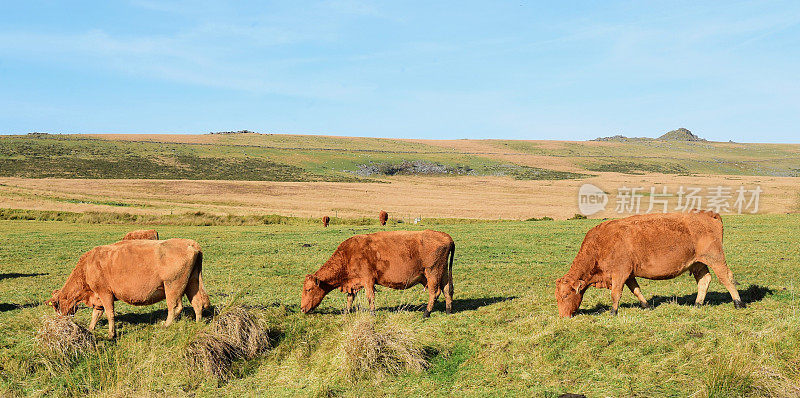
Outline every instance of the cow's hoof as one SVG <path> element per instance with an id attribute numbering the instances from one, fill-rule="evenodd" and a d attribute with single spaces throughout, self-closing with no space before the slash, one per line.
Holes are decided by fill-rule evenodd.
<path id="1" fill-rule="evenodd" d="M 642 309 L 645 310 L 650 310 L 654 308 L 648 303 L 642 303 L 641 306 Z"/>
<path id="2" fill-rule="evenodd" d="M 451 309 L 447 309 L 446 312 L 447 315 L 451 315 L 452 314 L 452 310 Z"/>
<path id="3" fill-rule="evenodd" d="M 746 308 L 746 306 L 744 302 L 740 300 L 734 300 L 734 304 L 735 308 L 740 309 Z"/>
<path id="4" fill-rule="evenodd" d="M 610 313 L 613 316 L 617 316 L 618 312 L 618 310 L 616 309 L 612 309 L 611 308 Z"/>
<path id="5" fill-rule="evenodd" d="M 423 318 L 429 318 L 430 316 L 430 311 L 429 313 L 426 309 L 426 311 L 424 311 L 423 316 Z"/>
<path id="6" fill-rule="evenodd" d="M 694 305 L 696 307 L 702 307 L 704 304 L 703 303 L 695 302 Z"/>

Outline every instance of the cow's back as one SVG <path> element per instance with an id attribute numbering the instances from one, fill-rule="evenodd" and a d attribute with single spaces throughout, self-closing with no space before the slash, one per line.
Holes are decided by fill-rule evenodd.
<path id="1" fill-rule="evenodd" d="M 135 240 L 139 239 L 158 240 L 158 234 L 156 230 L 153 229 L 149 230 L 137 230 L 129 232 L 124 236 L 122 240 Z"/>
<path id="2" fill-rule="evenodd" d="M 631 263 L 636 275 L 654 279 L 673 277 L 682 271 L 686 261 L 691 261 L 701 252 L 708 250 L 721 250 L 722 238 L 722 224 L 720 219 L 704 213 L 670 213 L 640 215 L 604 222 L 588 232 L 578 255 L 584 257 L 581 261 L 587 263 L 595 262 L 609 266 L 624 263 Z"/>
<path id="3" fill-rule="evenodd" d="M 142 294 L 149 293 L 163 285 L 165 281 L 170 281 L 186 277 L 191 271 L 201 247 L 194 240 L 182 239 L 171 239 L 167 240 L 129 240 L 96 247 L 90 251 L 86 266 L 87 282 L 93 290 L 108 288 L 119 298 L 129 302 L 137 302 L 136 298 Z"/>
<path id="4" fill-rule="evenodd" d="M 426 230 L 422 231 L 386 231 L 354 236 L 345 241 L 342 245 L 352 256 L 361 253 L 370 253 L 375 256 L 400 260 L 424 255 L 441 247 L 449 247 L 453 241 L 450 235 L 439 231 Z"/>
<path id="5" fill-rule="evenodd" d="M 412 282 L 421 275 L 426 267 L 443 266 L 446 262 L 441 261 L 447 254 L 453 243 L 452 238 L 446 233 L 429 230 L 423 231 L 388 231 L 354 236 L 343 242 L 338 249 L 347 267 L 354 267 L 358 269 L 349 269 L 348 273 L 354 275 L 361 275 L 367 273 L 376 275 L 379 280 L 383 280 L 388 283 L 393 282 L 401 284 Z"/>

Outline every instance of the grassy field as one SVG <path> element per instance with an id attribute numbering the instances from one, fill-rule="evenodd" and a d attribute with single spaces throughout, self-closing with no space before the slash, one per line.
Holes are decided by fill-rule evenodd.
<path id="1" fill-rule="evenodd" d="M 0 221 L 0 395 L 89 395 L 312 396 L 419 395 L 554 396 L 567 391 L 592 396 L 797 396 L 800 392 L 800 258 L 796 238 L 800 232 L 800 216 L 794 215 L 725 216 L 725 251 L 748 308 L 734 310 L 729 295 L 714 278 L 704 308 L 691 307 L 696 289 L 693 278 L 685 275 L 670 281 L 639 281 L 654 310 L 640 310 L 630 292 L 625 292 L 619 317 L 608 315 L 609 295 L 607 290 L 589 289 L 580 315 L 572 319 L 558 319 L 553 292 L 555 279 L 565 273 L 585 234 L 598 220 L 522 222 L 452 222 L 401 227 L 438 229 L 450 233 L 456 242 L 454 315 L 444 316 L 441 300 L 431 318 L 423 321 L 420 309 L 427 296 L 418 286 L 406 291 L 378 290 L 376 322 L 382 325 L 400 325 L 412 331 L 431 365 L 423 372 L 347 377 L 341 349 L 350 325 L 369 314 L 341 315 L 345 295 L 334 290 L 315 314 L 303 315 L 298 310 L 302 276 L 317 269 L 341 241 L 354 234 L 381 230 L 378 226 L 335 225 L 327 229 L 305 223 L 250 226 L 156 226 L 163 238 L 186 237 L 197 240 L 204 248 L 204 281 L 217 309 L 236 299 L 266 319 L 274 332 L 274 348 L 260 358 L 235 365 L 235 378 L 224 383 L 188 370 L 182 352 L 188 340 L 206 324 L 196 325 L 187 315 L 167 330 L 161 325 L 166 316 L 164 303 L 148 307 L 118 306 L 118 340 L 106 341 L 104 320 L 95 332 L 101 342 L 97 350 L 69 365 L 53 366 L 32 339 L 43 315 L 53 312 L 41 302 L 63 283 L 80 254 L 94 246 L 112 242 L 138 225 L 85 224 L 54 221 Z M 88 324 L 89 311 L 84 309 L 75 317 L 79 323 Z"/>

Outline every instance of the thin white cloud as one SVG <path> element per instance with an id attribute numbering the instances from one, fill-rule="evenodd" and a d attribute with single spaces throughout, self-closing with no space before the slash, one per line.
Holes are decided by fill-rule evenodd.
<path id="1" fill-rule="evenodd" d="M 292 46 L 320 47 L 334 45 L 340 38 L 341 29 L 353 18 L 382 18 L 376 6 L 369 3 L 354 1 L 326 1 L 303 7 L 282 8 L 272 2 L 246 10 L 234 9 L 212 2 L 135 0 L 130 2 L 132 6 L 153 11 L 190 16 L 189 20 L 168 34 L 148 35 L 115 34 L 99 29 L 71 32 L 0 31 L 0 56 L 68 66 L 75 68 L 100 68 L 148 78 L 166 80 L 180 83 L 256 93 L 328 100 L 356 97 L 371 89 L 367 84 L 337 80 L 325 73 L 332 63 L 346 63 L 346 56 L 337 54 L 315 55 L 311 52 L 293 51 Z"/>
<path id="2" fill-rule="evenodd" d="M 205 29 L 175 36 L 145 36 L 129 38 L 114 37 L 104 31 L 94 30 L 77 34 L 56 34 L 21 32 L 0 32 L 0 50 L 4 57 L 13 57 L 67 65 L 76 68 L 102 68 L 148 78 L 167 80 L 180 83 L 259 93 L 267 93 L 306 98 L 329 99 L 357 96 L 365 87 L 354 85 L 346 86 L 340 83 L 298 76 L 292 78 L 291 68 L 306 63 L 324 64 L 324 59 L 292 58 L 271 60 L 248 56 L 247 50 L 231 50 L 223 44 L 207 43 L 202 39 L 203 35 L 226 30 L 229 40 L 245 40 L 253 35 L 253 31 L 240 31 L 227 29 Z M 280 41 L 267 42 L 262 40 L 259 47 L 277 45 Z"/>

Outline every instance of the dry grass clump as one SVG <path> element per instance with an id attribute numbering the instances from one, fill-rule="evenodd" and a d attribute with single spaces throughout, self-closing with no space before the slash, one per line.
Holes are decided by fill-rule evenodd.
<path id="1" fill-rule="evenodd" d="M 342 346 L 344 357 L 343 367 L 350 377 L 379 374 L 386 375 L 395 375 L 405 372 L 420 372 L 428 366 L 425 349 L 419 341 L 411 328 L 397 322 L 388 322 L 381 326 L 376 324 L 374 317 L 370 316 L 363 316 L 355 320 L 344 332 L 344 339 Z"/>
<path id="2" fill-rule="evenodd" d="M 67 362 L 86 353 L 95 347 L 96 340 L 92 332 L 74 322 L 71 316 L 46 315 L 41 318 L 41 326 L 37 331 L 35 338 L 38 344 L 60 361 Z"/>
<path id="3" fill-rule="evenodd" d="M 240 351 L 239 356 L 245 359 L 251 359 L 265 351 L 269 348 L 269 329 L 247 310 L 243 307 L 234 307 L 217 317 L 212 325 L 212 331 L 216 334 L 222 337 L 234 347 Z"/>
<path id="4" fill-rule="evenodd" d="M 209 328 L 200 332 L 187 344 L 185 354 L 190 367 L 201 370 L 222 380 L 228 380 L 232 375 L 231 368 L 234 361 L 252 359 L 267 350 L 270 344 L 269 335 L 269 329 L 257 318 L 245 308 L 238 306 L 230 309 L 217 316 Z"/>
<path id="5" fill-rule="evenodd" d="M 232 376 L 231 367 L 234 361 L 238 359 L 239 350 L 224 338 L 210 331 L 204 331 L 197 334 L 195 338 L 186 345 L 185 353 L 188 363 L 191 368 L 198 369 L 219 379 L 226 380 Z"/>

